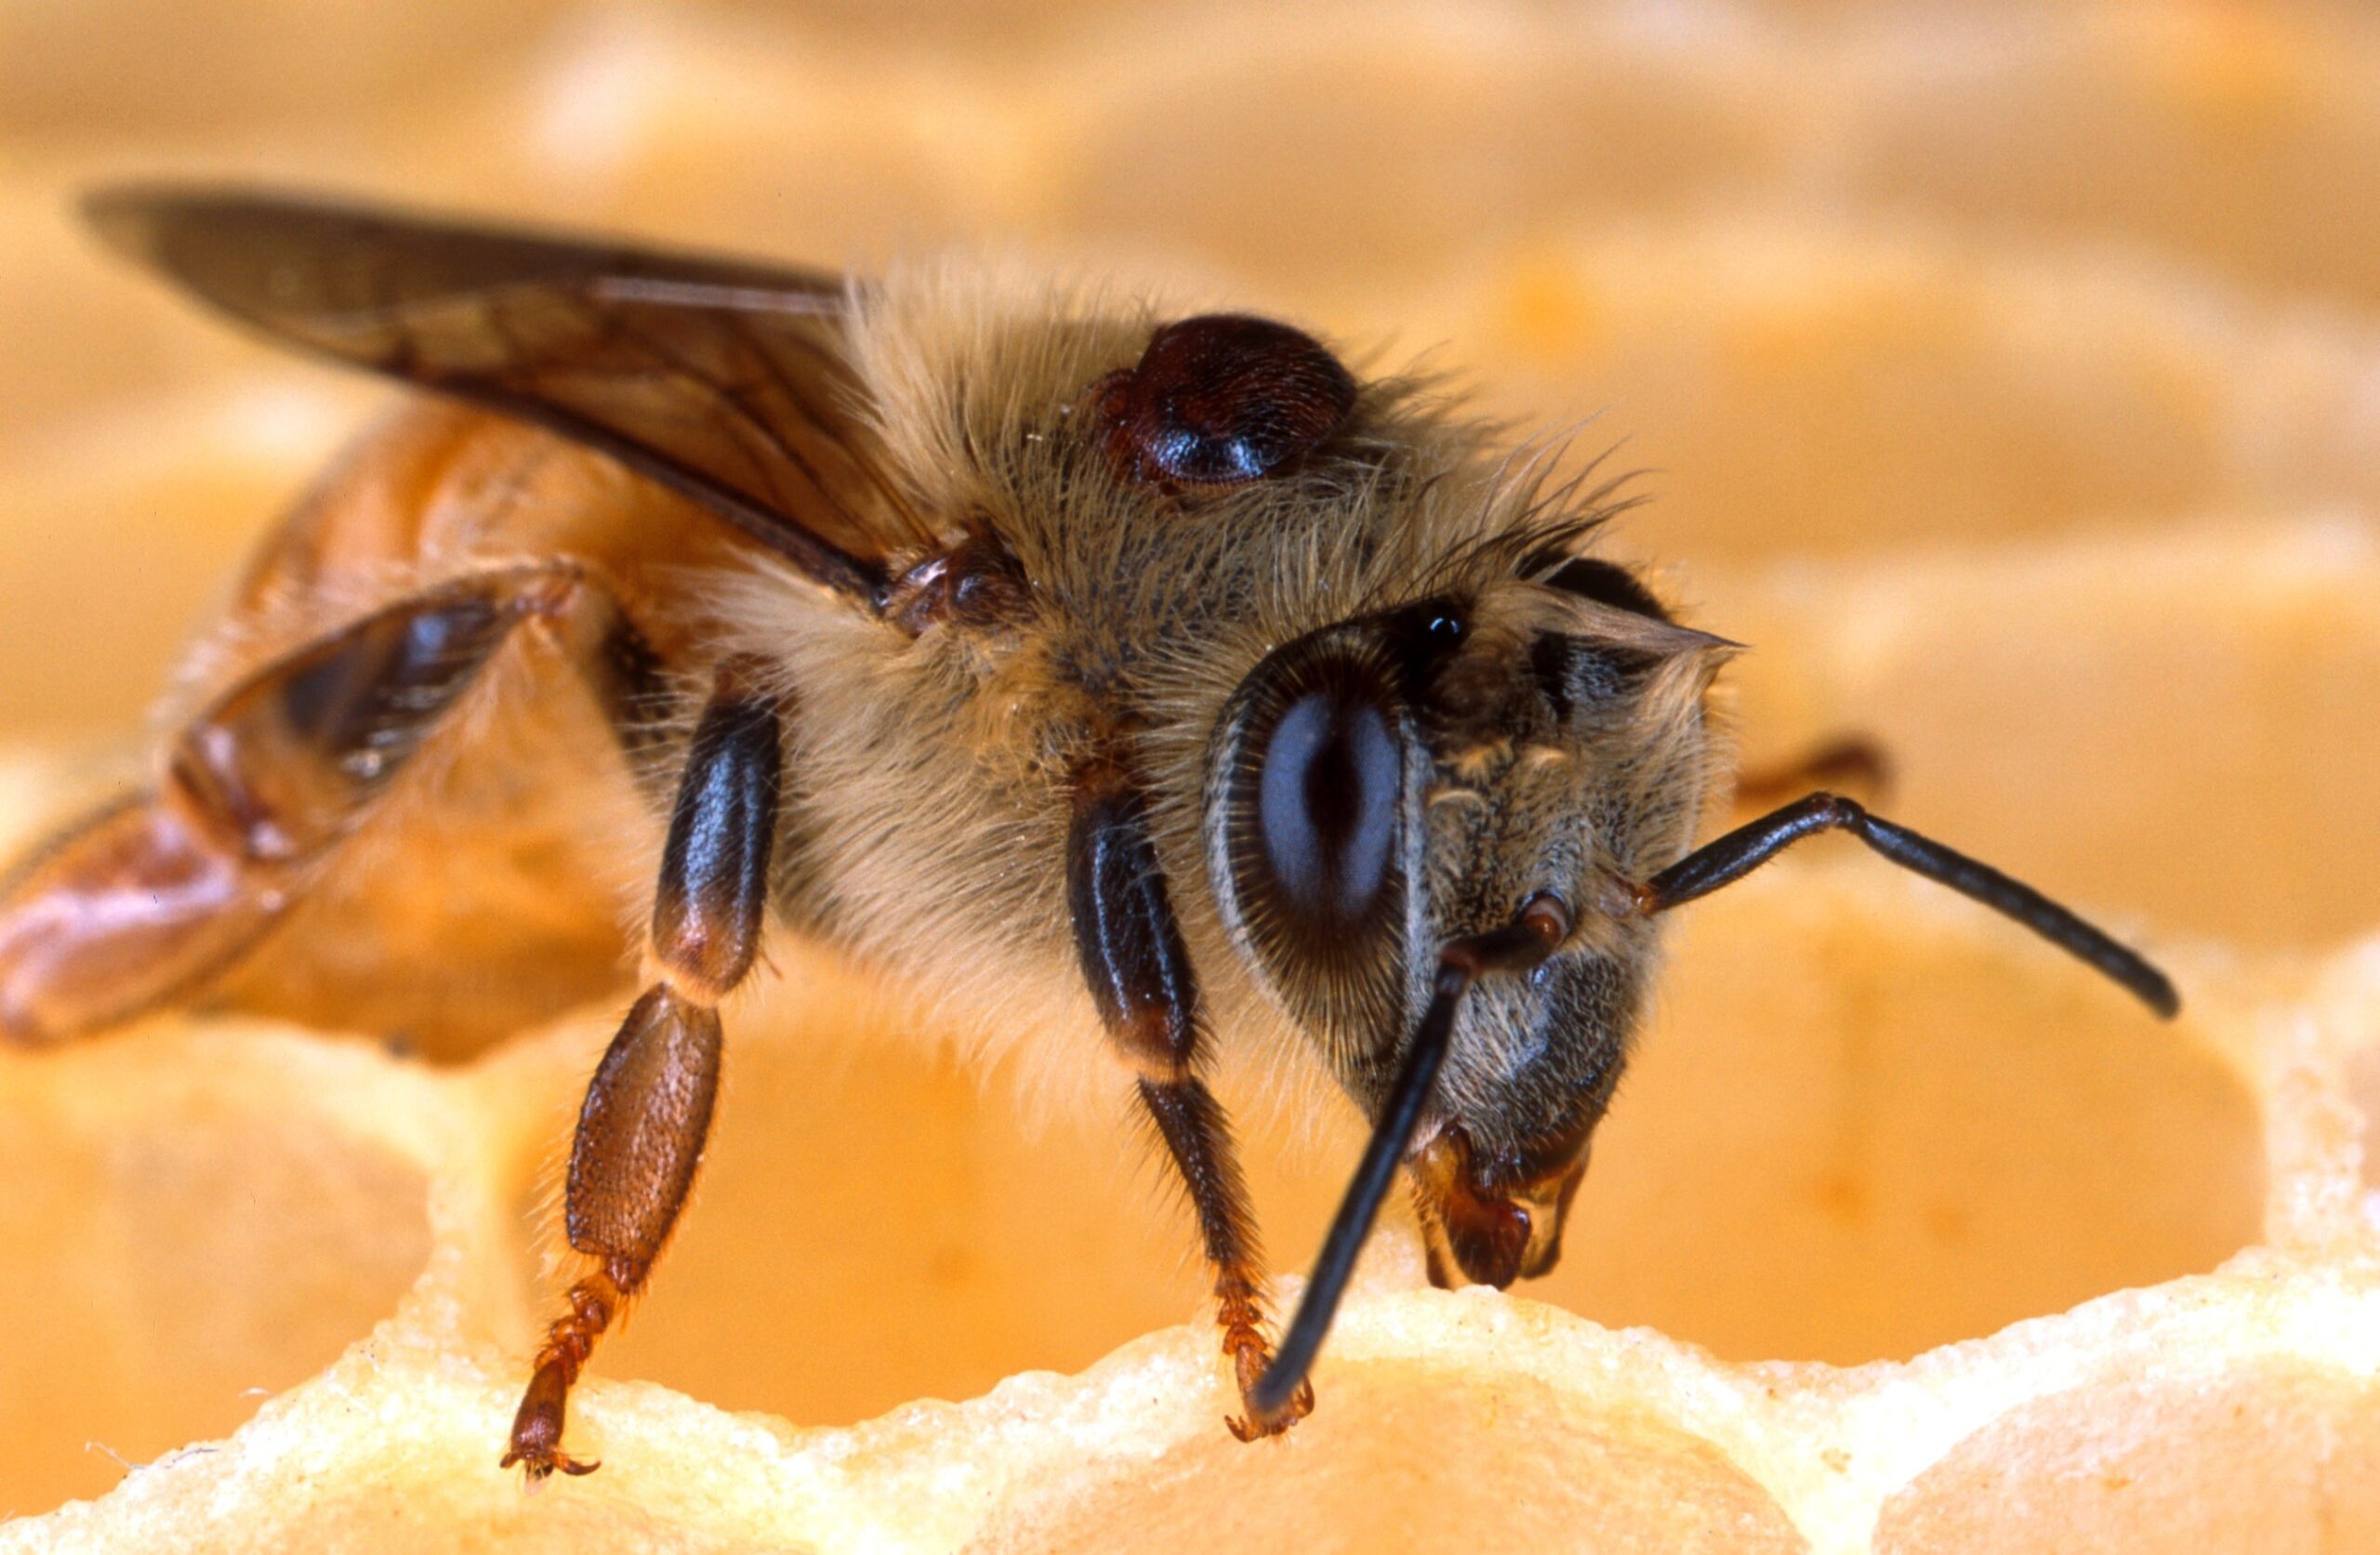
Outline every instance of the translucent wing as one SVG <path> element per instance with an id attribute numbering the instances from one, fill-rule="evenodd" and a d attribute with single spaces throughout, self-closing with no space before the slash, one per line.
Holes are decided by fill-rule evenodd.
<path id="1" fill-rule="evenodd" d="M 848 293 L 839 277 L 731 260 L 445 222 L 306 198 L 247 191 L 133 186 L 99 191 L 85 203 L 87 217 L 114 246 L 172 278 L 212 305 L 268 335 L 540 426 L 601 451 L 693 498 L 829 586 L 873 602 L 880 594 L 890 553 L 934 540 L 883 476 L 879 445 L 862 412 L 860 387 L 840 347 Z"/>

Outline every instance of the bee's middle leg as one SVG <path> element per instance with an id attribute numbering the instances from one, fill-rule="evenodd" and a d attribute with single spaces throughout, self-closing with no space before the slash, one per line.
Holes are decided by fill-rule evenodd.
<path id="1" fill-rule="evenodd" d="M 532 1483 L 557 1470 L 578 1475 L 597 1467 L 561 1451 L 568 1394 L 600 1338 L 647 1282 L 688 1195 L 706 1141 L 718 1085 L 721 1040 L 718 1004 L 747 976 L 756 959 L 769 897 L 770 863 L 780 806 L 782 719 L 776 704 L 746 687 L 733 664 L 722 670 L 687 750 L 661 864 L 647 942 L 659 975 L 630 1009 L 588 1086 L 578 1122 L 566 1179 L 565 1219 L 569 1242 L 593 1264 L 566 1293 L 567 1311 L 551 1323 L 512 1425 L 502 1466 L 522 1465 Z"/>
<path id="2" fill-rule="evenodd" d="M 1248 1194 L 1223 1107 L 1197 1074 L 1205 1032 L 1191 962 L 1175 920 L 1139 792 L 1120 763 L 1095 758 L 1078 771 L 1067 861 L 1069 899 L 1078 953 L 1108 1035 L 1140 1075 L 1138 1092 L 1188 1191 L 1213 1276 L 1219 1320 L 1244 1403 L 1269 1361 L 1263 1261 Z M 1266 1417 L 1250 1405 L 1226 1424 L 1242 1442 L 1276 1434 L 1312 1410 L 1311 1386 L 1302 1388 L 1287 1409 Z"/>

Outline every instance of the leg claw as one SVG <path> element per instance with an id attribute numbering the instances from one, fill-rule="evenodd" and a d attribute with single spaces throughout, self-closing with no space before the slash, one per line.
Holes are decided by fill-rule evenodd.
<path id="1" fill-rule="evenodd" d="M 1294 1424 L 1307 1416 L 1314 1408 L 1315 1397 L 1311 1381 L 1303 1382 L 1286 1408 L 1270 1419 L 1259 1418 L 1243 1391 L 1243 1402 L 1249 1411 L 1243 1416 L 1226 1416 L 1225 1424 L 1236 1439 L 1245 1443 L 1283 1434 Z"/>
<path id="2" fill-rule="evenodd" d="M 1287 1405 L 1269 1417 L 1259 1415 L 1252 1401 L 1253 1390 L 1271 1360 L 1271 1351 L 1260 1335 L 1248 1330 L 1235 1330 L 1227 1335 L 1224 1349 L 1232 1355 L 1246 1414 L 1225 1417 L 1225 1424 L 1235 1438 L 1245 1443 L 1282 1434 L 1312 1412 L 1316 1399 L 1310 1377 L 1302 1382 Z"/>
<path id="3" fill-rule="evenodd" d="M 557 1470 L 571 1476 L 586 1475 L 600 1467 L 600 1460 L 575 1460 L 561 1449 L 569 1377 L 563 1365 L 549 1360 L 536 1367 L 514 1419 L 500 1469 L 522 1465 L 532 1491 Z"/>
<path id="4" fill-rule="evenodd" d="M 508 1470 L 517 1463 L 523 1469 L 526 1487 L 533 1491 L 556 1470 L 570 1476 L 581 1476 L 591 1473 L 601 1467 L 601 1460 L 579 1460 L 557 1450 L 536 1450 L 517 1447 L 507 1452 L 498 1467 Z"/>

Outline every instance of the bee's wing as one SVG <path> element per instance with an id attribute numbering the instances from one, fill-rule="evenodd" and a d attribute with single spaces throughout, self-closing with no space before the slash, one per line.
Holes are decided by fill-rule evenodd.
<path id="1" fill-rule="evenodd" d="M 247 191 L 136 186 L 100 190 L 86 201 L 86 214 L 112 245 L 168 275 L 217 308 L 273 336 L 535 424 L 602 451 L 702 504 L 827 586 L 866 600 L 879 590 L 890 552 L 934 540 L 889 482 L 841 344 L 847 288 L 833 275 L 442 221 L 299 197 Z"/>

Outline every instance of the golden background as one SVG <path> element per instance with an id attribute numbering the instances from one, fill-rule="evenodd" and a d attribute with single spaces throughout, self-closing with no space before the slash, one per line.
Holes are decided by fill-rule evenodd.
<path id="1" fill-rule="evenodd" d="M 356 1037 L 167 1021 L 64 1054 L 0 1058 L 0 1513 L 107 1499 L 0 1529 L 0 1548 L 2380 1548 L 2380 1247 L 2357 1106 L 2380 1091 L 2380 29 L 2354 7 L 1758 4 L 1254 6 L 269 3 L 0 2 L 0 829 L 23 837 L 121 772 L 150 699 L 254 535 L 387 391 L 248 343 L 100 256 L 70 217 L 75 189 L 117 175 L 234 176 L 864 269 L 896 256 L 976 250 L 1284 316 L 1460 371 L 1494 412 L 1620 449 L 1653 495 L 1611 542 L 1750 653 L 1732 673 L 1753 761 L 1859 729 L 1894 757 L 1892 812 L 2104 916 L 2174 967 L 2190 1008 L 2161 1028 L 2043 948 L 1842 844 L 1812 849 L 1693 914 L 1554 1278 L 1507 1298 L 1423 1291 L 1407 1232 L 1387 1229 L 1321 1371 L 1322 1412 L 1278 1445 L 1229 1442 L 1185 1225 L 1117 1114 L 1023 1119 L 1012 1085 L 958 1073 L 910 1021 L 787 946 L 781 990 L 736 1011 L 721 1127 L 686 1230 L 631 1331 L 601 1351 L 588 1390 L 573 1438 L 611 1464 L 528 1501 L 494 1467 L 544 1287 L 548 1184 L 606 1012 L 439 1066 Z M 1342 1103 L 1319 1092 L 1259 1133 L 1258 1197 L 1279 1267 L 1305 1265 L 1354 1147 Z"/>

